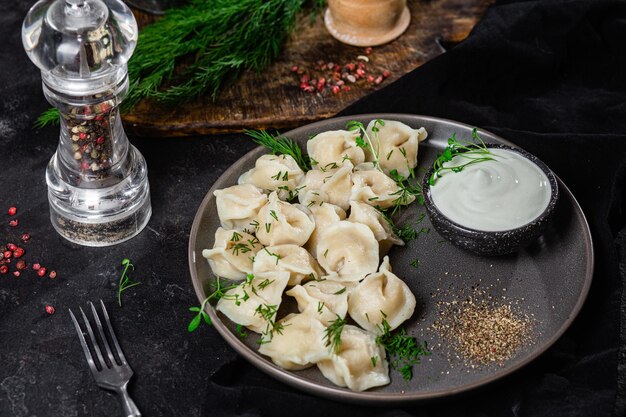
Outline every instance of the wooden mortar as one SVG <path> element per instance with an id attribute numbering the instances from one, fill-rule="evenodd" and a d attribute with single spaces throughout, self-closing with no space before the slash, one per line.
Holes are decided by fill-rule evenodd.
<path id="1" fill-rule="evenodd" d="M 375 46 L 390 42 L 402 34 L 410 24 L 410 13 L 405 0 L 328 0 L 328 8 L 325 14 L 325 24 L 330 34 L 340 42 L 355 46 Z"/>

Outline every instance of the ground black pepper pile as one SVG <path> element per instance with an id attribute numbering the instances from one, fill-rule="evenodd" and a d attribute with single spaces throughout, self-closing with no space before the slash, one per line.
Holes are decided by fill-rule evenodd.
<path id="1" fill-rule="evenodd" d="M 473 368 L 481 365 L 494 363 L 501 364 L 511 358 L 523 347 L 532 343 L 532 333 L 534 326 L 534 318 L 520 311 L 519 300 L 512 300 L 505 297 L 494 297 L 486 291 L 476 287 L 472 287 L 468 294 L 460 299 L 449 301 L 439 301 L 437 305 L 439 309 L 438 318 L 431 327 L 435 331 L 445 340 L 449 342 L 451 346 L 468 365 Z"/>

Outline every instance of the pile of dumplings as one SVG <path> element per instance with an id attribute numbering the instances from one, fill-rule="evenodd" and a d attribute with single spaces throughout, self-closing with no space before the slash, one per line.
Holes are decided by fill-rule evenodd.
<path id="1" fill-rule="evenodd" d="M 316 365 L 323 375 L 336 385 L 360 391 L 390 383 L 389 369 L 384 348 L 376 343 L 376 337 L 383 332 L 382 321 L 386 320 L 391 331 L 412 316 L 417 302 L 408 286 L 392 272 L 387 253 L 393 245 L 404 245 L 377 208 L 388 209 L 398 197 L 399 187 L 388 175 L 393 169 L 406 178 L 417 163 L 418 143 L 428 136 L 424 128 L 414 129 L 400 122 L 385 120 L 376 134 L 373 120 L 366 130 L 378 150 L 379 160 L 377 167 L 371 147 L 357 146 L 358 131 L 337 130 L 320 133 L 307 142 L 307 150 L 313 168 L 305 173 L 290 155 L 264 155 L 257 159 L 254 167 L 240 176 L 236 185 L 214 192 L 221 227 L 216 230 L 213 248 L 202 251 L 216 276 L 241 282 L 218 301 L 216 308 L 235 323 L 261 334 L 259 351 L 285 370 L 298 370 Z M 330 344 L 328 328 L 337 320 L 349 316 L 352 320 L 344 326 L 337 347 Z M 298 311 L 277 319 L 277 313 L 284 295 L 295 298 Z"/>

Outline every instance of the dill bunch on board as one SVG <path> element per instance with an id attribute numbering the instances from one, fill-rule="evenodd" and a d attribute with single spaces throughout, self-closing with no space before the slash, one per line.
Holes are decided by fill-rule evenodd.
<path id="1" fill-rule="evenodd" d="M 322 0 L 192 0 L 189 5 L 167 10 L 163 18 L 143 28 L 140 32 L 136 49 L 128 64 L 128 72 L 130 83 L 128 95 L 122 105 L 121 112 L 126 112 L 145 97 L 164 103 L 177 104 L 186 102 L 208 93 L 215 99 L 225 84 L 236 78 L 245 70 L 260 71 L 269 65 L 279 54 L 284 42 L 294 29 L 298 14 L 308 2 L 316 15 L 326 3 Z M 42 114 L 35 123 L 35 127 L 41 127 L 58 121 L 59 112 L 55 109 L 50 109 Z"/>
<path id="2" fill-rule="evenodd" d="M 237 76 L 244 70 L 260 71 L 271 63 L 279 54 L 283 43 L 295 26 L 296 16 L 302 9 L 307 0 L 194 0 L 189 6 L 173 9 L 166 13 L 164 18 L 144 28 L 140 34 L 136 50 L 129 63 L 130 91 L 123 106 L 130 108 L 145 96 L 162 102 L 177 103 L 186 102 L 206 93 L 215 97 L 223 85 Z M 195 59 L 179 74 L 175 74 L 176 66 L 191 55 Z M 159 88 L 165 84 L 167 88 Z"/>

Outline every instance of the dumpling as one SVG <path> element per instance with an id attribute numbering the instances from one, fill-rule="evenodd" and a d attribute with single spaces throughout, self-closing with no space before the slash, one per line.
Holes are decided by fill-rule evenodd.
<path id="1" fill-rule="evenodd" d="M 258 251 L 263 247 L 255 237 L 245 232 L 240 232 L 236 230 L 229 230 L 219 227 L 215 233 L 215 242 L 212 249 L 203 249 L 202 254 L 208 261 L 214 274 L 220 277 L 236 280 L 241 280 L 245 278 L 247 274 L 252 273 L 253 269 L 253 260 Z"/>
<path id="2" fill-rule="evenodd" d="M 326 227 L 333 223 L 346 219 L 346 212 L 341 208 L 335 205 L 328 203 L 329 204 L 316 205 L 312 205 L 309 209 L 311 212 L 315 222 L 315 228 L 305 246 L 308 251 L 316 257 L 317 247 L 319 241 L 319 237 L 322 231 L 326 229 Z"/>
<path id="3" fill-rule="evenodd" d="M 352 186 L 350 199 L 368 204 L 372 206 L 378 206 L 383 209 L 393 206 L 395 201 L 401 197 L 402 190 L 395 181 L 380 171 L 373 169 L 369 170 L 355 170 L 352 175 L 353 186 Z M 405 202 L 407 205 L 415 200 L 415 196 L 408 195 Z"/>
<path id="4" fill-rule="evenodd" d="M 343 319 L 346 316 L 348 308 L 348 292 L 346 287 L 337 281 L 327 280 L 320 281 L 312 281 L 302 285 L 296 285 L 285 293 L 295 298 L 298 304 L 298 310 L 301 312 L 310 312 L 312 317 L 322 322 L 327 325 L 338 316 Z"/>
<path id="5" fill-rule="evenodd" d="M 290 277 L 288 285 L 296 285 L 308 280 L 321 278 L 323 274 L 322 270 L 317 261 L 311 256 L 307 250 L 299 246 L 291 244 L 284 244 L 286 245 L 269 246 L 258 252 L 253 265 L 253 271 L 255 274 L 275 271 L 286 271 L 290 273 Z"/>
<path id="6" fill-rule="evenodd" d="M 351 203 L 350 215 L 348 221 L 364 224 L 370 228 L 379 243 L 380 249 L 380 256 L 385 255 L 393 245 L 403 246 L 405 242 L 395 234 L 389 223 L 377 209 L 367 204 L 353 200 Z"/>
<path id="7" fill-rule="evenodd" d="M 245 230 L 254 232 L 254 226 L 251 224 L 255 219 L 259 211 L 267 202 L 267 195 L 263 193 L 260 189 L 250 184 L 241 184 L 218 190 L 213 193 L 216 198 L 216 203 L 218 215 L 222 227 L 229 230 L 233 229 L 241 231 Z"/>
<path id="8" fill-rule="evenodd" d="M 289 155 L 276 155 L 266 154 L 258 158 L 254 167 L 240 176 L 238 180 L 238 184 L 251 184 L 263 190 L 272 191 L 277 191 L 280 198 L 286 200 L 294 197 L 297 192 L 298 185 L 304 177 L 304 173 L 297 163 L 294 158 Z"/>
<path id="9" fill-rule="evenodd" d="M 289 279 L 289 272 L 274 272 L 272 273 L 255 275 L 249 277 L 236 287 L 226 292 L 217 303 L 216 309 L 226 315 L 232 322 L 242 325 L 255 332 L 263 334 L 264 340 L 269 340 L 274 335 L 276 314 L 282 300 L 282 294 Z"/>
<path id="10" fill-rule="evenodd" d="M 350 162 L 346 162 L 340 167 L 323 171 L 319 170 L 311 170 L 307 172 L 303 181 L 299 187 L 298 197 L 301 204 L 311 207 L 314 205 L 324 205 L 321 203 L 330 203 L 338 206 L 345 210 L 349 209 L 349 203 L 352 184 L 352 172 L 353 166 Z"/>
<path id="11" fill-rule="evenodd" d="M 280 331 L 275 331 L 272 339 L 259 346 L 259 353 L 270 357 L 275 364 L 287 370 L 299 370 L 309 367 L 322 360 L 329 359 L 331 355 L 329 350 L 324 341 L 326 326 L 319 321 L 311 317 L 311 313 L 304 314 L 290 314 L 283 319 L 279 321 Z"/>
<path id="12" fill-rule="evenodd" d="M 337 275 L 337 279 L 344 281 L 358 281 L 368 274 L 377 271 L 379 256 L 379 248 L 378 243 L 372 231 L 366 225 L 345 221 L 339 221 L 328 226 L 320 235 L 316 253 L 318 262 L 329 275 Z"/>
<path id="13" fill-rule="evenodd" d="M 364 329 L 380 334 L 382 333 L 382 321 L 386 319 L 391 331 L 413 315 L 416 304 L 416 299 L 407 285 L 390 270 L 389 257 L 385 256 L 378 273 L 371 274 L 358 284 L 350 294 L 348 300 L 348 311 L 351 318 Z"/>
<path id="14" fill-rule="evenodd" d="M 329 131 L 318 134 L 307 142 L 307 152 L 311 160 L 313 169 L 318 170 L 325 170 L 338 167 L 348 160 L 354 165 L 361 163 L 365 160 L 365 155 L 363 149 L 357 146 L 356 140 L 359 135 L 358 131 L 352 131 L 338 130 L 336 131 Z"/>
<path id="15" fill-rule="evenodd" d="M 379 162 L 380 166 L 387 175 L 391 170 L 396 169 L 399 174 L 406 178 L 409 176 L 411 169 L 415 168 L 417 164 L 418 143 L 427 138 L 427 133 L 424 128 L 414 129 L 401 122 L 384 120 L 384 125 L 377 124 L 377 135 L 379 146 Z M 375 134 L 373 130 L 375 119 L 368 124 L 366 131 L 368 135 L 373 138 Z M 375 160 L 373 152 L 369 148 L 365 150 L 366 160 L 371 161 Z"/>
<path id="16" fill-rule="evenodd" d="M 373 387 L 386 385 L 390 382 L 388 365 L 384 348 L 377 344 L 375 335 L 352 325 L 345 325 L 341 333 L 341 342 L 337 352 L 329 359 L 320 361 L 316 364 L 324 376 L 338 386 L 347 387 L 355 391 L 363 391 Z"/>
<path id="17" fill-rule="evenodd" d="M 258 225 L 256 235 L 260 242 L 266 246 L 273 246 L 285 244 L 293 244 L 303 246 L 307 242 L 315 227 L 314 221 L 312 217 L 304 206 L 296 205 L 281 201 L 277 196 L 276 192 L 272 192 L 269 197 L 268 204 L 261 208 L 257 217 Z"/>

